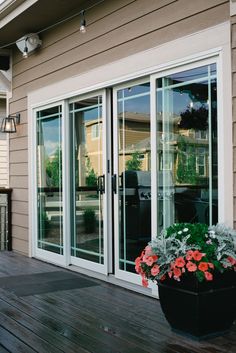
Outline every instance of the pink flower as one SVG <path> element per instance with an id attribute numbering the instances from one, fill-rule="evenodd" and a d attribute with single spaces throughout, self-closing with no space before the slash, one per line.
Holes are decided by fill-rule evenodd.
<path id="1" fill-rule="evenodd" d="M 213 276 L 210 272 L 206 271 L 205 270 L 204 274 L 207 281 L 212 281 L 213 280 Z"/>
<path id="2" fill-rule="evenodd" d="M 203 253 L 199 252 L 199 250 L 195 250 L 194 252 L 193 250 L 193 259 L 196 261 L 200 261 L 204 255 Z"/>
<path id="3" fill-rule="evenodd" d="M 194 272 L 198 269 L 197 268 L 196 264 L 190 261 L 189 261 L 186 266 L 186 268 L 187 268 L 189 272 Z"/>
<path id="4" fill-rule="evenodd" d="M 209 262 L 208 263 L 209 268 L 214 269 L 214 264 Z"/>
<path id="5" fill-rule="evenodd" d="M 232 258 L 234 257 L 229 256 L 227 259 L 231 264 L 233 267 L 236 263 L 236 259 Z"/>
<path id="6" fill-rule="evenodd" d="M 151 256 L 152 254 L 152 250 L 151 246 L 146 246 L 145 249 L 145 255 L 147 256 Z"/>
<path id="7" fill-rule="evenodd" d="M 203 272 L 207 271 L 208 269 L 208 263 L 206 262 L 200 262 L 199 266 L 198 264 L 198 269 Z"/>
<path id="8" fill-rule="evenodd" d="M 175 266 L 180 267 L 184 267 L 185 265 L 185 261 L 183 257 L 180 257 L 176 259 L 175 262 Z"/>
<path id="9" fill-rule="evenodd" d="M 173 273 L 174 272 L 170 271 L 168 273 L 169 278 L 172 278 Z"/>
<path id="10" fill-rule="evenodd" d="M 148 280 L 144 277 L 142 277 L 142 286 L 144 287 L 148 287 Z"/>
<path id="11" fill-rule="evenodd" d="M 148 256 L 144 256 L 143 260 L 148 266 L 152 266 L 154 262 L 153 257 L 151 256 L 146 257 Z"/>
<path id="12" fill-rule="evenodd" d="M 142 271 L 142 269 L 140 265 L 136 265 L 135 268 L 135 270 L 139 275 Z"/>
<path id="13" fill-rule="evenodd" d="M 135 265 L 138 266 L 140 265 L 142 259 L 140 258 L 142 257 L 137 257 L 135 260 Z"/>
<path id="14" fill-rule="evenodd" d="M 192 260 L 193 256 L 193 252 L 194 251 L 190 250 L 188 251 L 187 252 L 186 256 L 186 260 L 189 260 L 187 261 Z"/>
<path id="15" fill-rule="evenodd" d="M 158 265 L 156 264 L 155 263 L 151 270 L 151 274 L 154 276 L 158 275 L 160 271 L 160 269 Z"/>
<path id="16" fill-rule="evenodd" d="M 175 278 L 179 278 L 182 274 L 181 270 L 178 268 L 174 268 L 173 273 Z"/>

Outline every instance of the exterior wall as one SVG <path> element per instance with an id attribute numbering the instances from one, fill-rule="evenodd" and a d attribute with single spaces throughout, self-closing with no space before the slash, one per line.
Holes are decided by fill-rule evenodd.
<path id="1" fill-rule="evenodd" d="M 7 187 L 8 185 L 8 142 L 6 134 L 0 133 L 0 188 L 3 187 Z M 4 98 L 0 99 L 0 116 L 1 118 L 5 116 L 6 114 L 6 99 Z M 2 120 L 3 119 L 0 119 L 0 124 Z"/>
<path id="2" fill-rule="evenodd" d="M 58 81 L 90 70 L 94 68 L 141 51 L 218 24 L 229 19 L 229 0 L 177 0 L 151 0 L 147 1 L 141 0 L 127 0 L 107 1 L 87 12 L 86 17 L 88 25 L 87 33 L 83 35 L 79 32 L 79 21 L 77 17 L 63 24 L 43 33 L 41 37 L 43 44 L 41 50 L 24 60 L 17 49 L 13 47 L 13 67 L 12 98 L 10 102 L 10 113 L 21 112 L 21 123 L 16 134 L 10 137 L 10 186 L 13 190 L 12 198 L 13 202 L 13 250 L 28 254 L 28 164 L 27 113 L 27 95 L 32 91 Z"/>

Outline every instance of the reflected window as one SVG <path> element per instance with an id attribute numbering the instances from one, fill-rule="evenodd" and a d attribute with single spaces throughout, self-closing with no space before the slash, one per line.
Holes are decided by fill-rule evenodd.
<path id="1" fill-rule="evenodd" d="M 159 168 L 157 173 L 158 189 L 157 207 L 158 211 L 158 231 L 176 222 L 201 222 L 209 224 L 217 223 L 218 219 L 217 145 L 217 88 L 216 65 L 212 64 L 162 77 L 157 80 L 157 90 L 156 94 L 157 106 L 157 164 Z"/>

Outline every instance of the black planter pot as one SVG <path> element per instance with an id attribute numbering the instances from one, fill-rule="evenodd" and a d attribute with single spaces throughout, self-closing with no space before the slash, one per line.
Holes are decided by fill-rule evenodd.
<path id="1" fill-rule="evenodd" d="M 196 339 L 203 339 L 214 336 L 221 335 L 228 331 L 236 318 L 236 274 L 232 271 L 227 273 L 218 275 L 213 282 L 207 282 L 199 283 L 194 276 L 190 276 L 182 281 L 178 282 L 174 280 L 169 280 L 159 283 L 159 294 L 161 306 L 166 318 L 172 329 L 178 332 L 192 337 Z"/>

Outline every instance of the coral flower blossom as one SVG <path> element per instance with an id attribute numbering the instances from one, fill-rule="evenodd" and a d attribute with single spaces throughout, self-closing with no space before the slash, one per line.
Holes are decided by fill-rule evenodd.
<path id="1" fill-rule="evenodd" d="M 186 260 L 189 260 L 187 261 L 192 260 L 193 256 L 193 252 L 194 251 L 190 250 L 188 251 L 187 252 L 186 256 Z"/>
<path id="2" fill-rule="evenodd" d="M 204 255 L 203 253 L 199 252 L 199 250 L 195 250 L 194 252 L 193 250 L 193 259 L 196 261 L 200 261 Z"/>
<path id="3" fill-rule="evenodd" d="M 144 287 L 148 287 L 148 280 L 144 277 L 142 277 L 142 286 Z"/>
<path id="4" fill-rule="evenodd" d="M 204 274 L 207 281 L 212 281 L 213 280 L 213 276 L 210 272 L 206 271 Z"/>
<path id="5" fill-rule="evenodd" d="M 209 262 L 208 263 L 209 268 L 214 269 L 214 264 Z"/>
<path id="6" fill-rule="evenodd" d="M 157 276 L 155 275 L 159 274 L 160 270 L 159 266 L 156 264 L 152 267 L 151 272 L 151 273 L 153 276 Z"/>
<path id="7" fill-rule="evenodd" d="M 148 257 L 145 256 L 143 260 L 144 260 L 144 261 L 148 266 L 152 266 L 154 262 L 154 260 L 152 256 L 148 256 Z"/>
<path id="8" fill-rule="evenodd" d="M 138 266 L 140 265 L 142 259 L 140 258 L 142 257 L 137 257 L 135 260 L 135 265 Z"/>
<path id="9" fill-rule="evenodd" d="M 194 272 L 198 269 L 197 268 L 196 264 L 190 261 L 189 261 L 186 266 L 189 272 Z"/>
<path id="10" fill-rule="evenodd" d="M 200 262 L 200 265 L 199 263 L 198 268 L 199 270 L 204 272 L 208 270 L 208 263 L 204 262 Z"/>
<path id="11" fill-rule="evenodd" d="M 234 266 L 236 264 L 236 260 L 232 257 L 230 255 L 227 259 L 231 264 L 232 265 Z"/>
<path id="12" fill-rule="evenodd" d="M 175 266 L 180 267 L 184 267 L 185 265 L 185 261 L 183 257 L 178 257 L 175 261 Z"/>
<path id="13" fill-rule="evenodd" d="M 179 278 L 182 274 L 181 270 L 178 268 L 174 268 L 173 273 L 175 278 Z"/>
<path id="14" fill-rule="evenodd" d="M 156 255 L 152 255 L 153 260 L 155 263 L 158 259 L 158 256 Z"/>
<path id="15" fill-rule="evenodd" d="M 152 250 L 151 246 L 146 246 L 145 249 L 145 255 L 147 256 L 151 256 L 152 254 Z"/>

